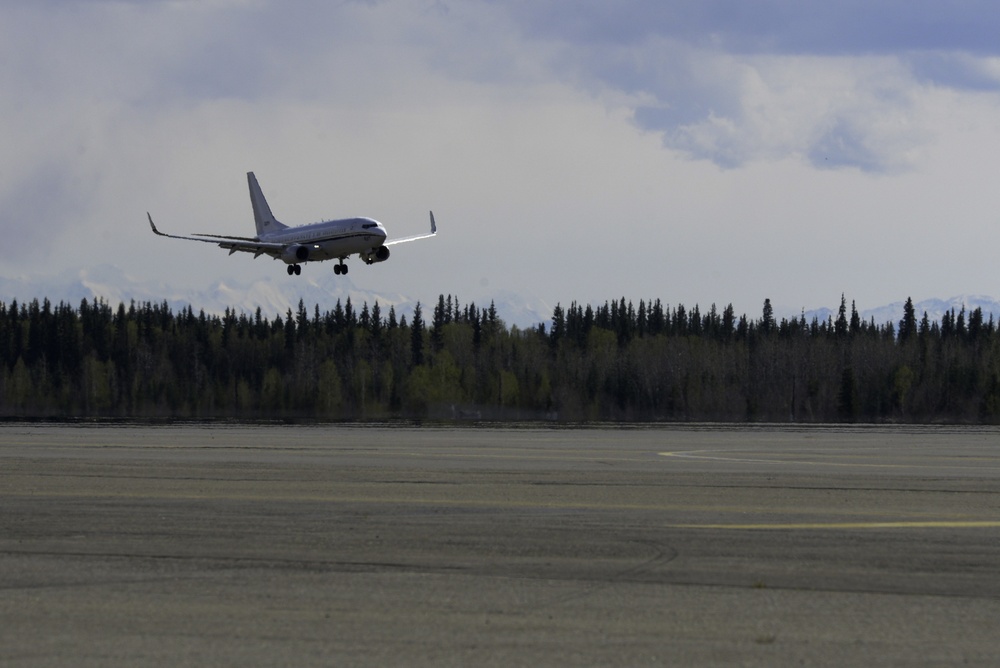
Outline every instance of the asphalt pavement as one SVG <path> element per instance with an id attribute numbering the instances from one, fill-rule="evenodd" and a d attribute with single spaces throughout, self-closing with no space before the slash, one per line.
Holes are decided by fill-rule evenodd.
<path id="1" fill-rule="evenodd" d="M 204 425 L 73 425 L 0 423 L 0 664 L 7 666 L 235 665 L 457 665 L 998 665 L 1000 657 L 1000 431 L 991 428 L 700 426 L 645 428 L 557 428 Z"/>

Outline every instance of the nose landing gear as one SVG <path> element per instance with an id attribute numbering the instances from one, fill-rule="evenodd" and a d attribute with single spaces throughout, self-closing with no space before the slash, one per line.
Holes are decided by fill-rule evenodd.
<path id="1" fill-rule="evenodd" d="M 334 266 L 334 273 L 338 275 L 344 274 L 345 276 L 348 272 L 348 266 L 341 260 L 338 264 Z"/>

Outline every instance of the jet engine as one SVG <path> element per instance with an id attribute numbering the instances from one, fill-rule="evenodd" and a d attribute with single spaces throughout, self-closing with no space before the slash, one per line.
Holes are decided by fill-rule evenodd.
<path id="1" fill-rule="evenodd" d="M 306 246 L 296 244 L 288 247 L 282 252 L 282 260 L 287 264 L 296 264 L 307 261 L 309 259 L 310 249 Z"/>
<path id="2" fill-rule="evenodd" d="M 388 248 L 384 246 L 380 246 L 369 250 L 361 255 L 362 259 L 368 264 L 372 264 L 378 262 L 382 262 L 388 259 L 390 255 L 390 252 Z"/>

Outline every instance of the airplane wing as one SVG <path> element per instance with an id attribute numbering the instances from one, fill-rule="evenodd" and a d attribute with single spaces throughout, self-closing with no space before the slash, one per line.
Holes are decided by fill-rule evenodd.
<path id="1" fill-rule="evenodd" d="M 238 251 L 254 253 L 255 257 L 265 254 L 276 256 L 281 255 L 287 244 L 259 241 L 252 238 L 232 236 L 206 234 L 193 236 L 183 236 L 164 233 L 158 230 L 153 221 L 149 212 L 146 213 L 152 230 L 157 235 L 170 238 L 199 241 L 215 244 L 222 248 L 229 250 L 231 254 Z"/>
<path id="2" fill-rule="evenodd" d="M 436 223 L 432 210 L 430 213 L 430 219 L 431 231 L 428 233 L 395 239 L 388 240 L 383 243 L 383 246 L 387 246 L 432 237 L 436 235 Z"/>

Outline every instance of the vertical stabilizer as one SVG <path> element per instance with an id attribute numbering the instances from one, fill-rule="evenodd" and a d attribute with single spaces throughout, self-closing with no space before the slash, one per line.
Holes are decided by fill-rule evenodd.
<path id="1" fill-rule="evenodd" d="M 262 237 L 287 227 L 275 219 L 255 177 L 254 172 L 248 172 L 247 175 L 251 200 L 253 209 L 257 233 L 257 237 Z"/>

